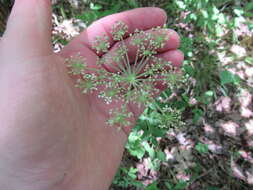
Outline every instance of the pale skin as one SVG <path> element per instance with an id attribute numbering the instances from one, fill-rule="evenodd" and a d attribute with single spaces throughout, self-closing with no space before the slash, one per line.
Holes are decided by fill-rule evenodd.
<path id="1" fill-rule="evenodd" d="M 136 28 L 147 30 L 156 26 L 162 26 L 166 21 L 166 16 L 163 10 L 156 8 L 141 8 L 109 16 L 96 22 L 84 31 L 58 54 L 53 53 L 51 42 L 51 0 L 16 0 L 15 4 L 8 22 L 7 30 L 0 42 L 0 140 L 0 188 L 6 190 L 106 190 L 110 185 L 121 160 L 128 134 L 134 125 L 134 121 L 142 111 L 133 106 L 128 108 L 134 112 L 133 125 L 123 130 L 106 126 L 105 121 L 107 120 L 108 106 L 94 96 L 81 94 L 79 89 L 74 87 L 75 79 L 68 75 L 64 59 L 79 52 L 86 57 L 89 66 L 94 66 L 97 58 L 96 53 L 90 47 L 96 36 L 108 33 L 112 24 L 118 20 L 124 21 L 132 32 Z M 179 44 L 179 36 L 174 32 L 169 31 L 170 38 L 165 48 L 161 50 L 160 55 L 177 66 L 181 65 L 184 55 L 178 50 Z"/>

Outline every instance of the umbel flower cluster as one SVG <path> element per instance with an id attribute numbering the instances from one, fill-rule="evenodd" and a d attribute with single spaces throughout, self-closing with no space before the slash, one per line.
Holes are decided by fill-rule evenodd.
<path id="1" fill-rule="evenodd" d="M 126 108 L 129 103 L 135 104 L 137 108 L 154 102 L 159 92 L 157 85 L 173 85 L 177 81 L 178 75 L 171 63 L 157 56 L 158 50 L 164 47 L 169 38 L 167 31 L 157 27 L 148 32 L 137 30 L 130 34 L 128 32 L 128 28 L 126 24 L 118 20 L 112 27 L 111 34 L 114 41 L 117 42 L 116 48 L 112 51 L 110 46 L 109 37 L 105 35 L 97 37 L 93 44 L 94 49 L 98 55 L 105 54 L 98 58 L 95 68 L 89 68 L 85 58 L 78 55 L 74 56 L 67 60 L 67 64 L 70 70 L 70 74 L 77 77 L 76 87 L 80 88 L 83 93 L 92 93 L 95 91 L 99 91 L 98 98 L 101 98 L 107 104 L 111 104 L 115 102 L 121 102 L 122 107 L 107 112 L 111 115 L 108 119 L 108 125 L 122 127 L 130 125 L 129 118 L 134 115 Z M 134 49 L 134 55 L 129 56 L 130 48 Z M 125 41 L 125 36 L 129 36 L 129 41 Z"/>

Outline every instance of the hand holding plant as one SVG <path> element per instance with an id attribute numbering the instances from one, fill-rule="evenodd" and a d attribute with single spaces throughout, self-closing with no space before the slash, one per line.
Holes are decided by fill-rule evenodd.
<path id="1" fill-rule="evenodd" d="M 166 17 L 162 10 L 155 8 L 143 8 L 117 14 L 101 19 L 93 24 L 75 39 L 58 54 L 54 54 L 51 47 L 50 0 L 17 0 L 9 20 L 7 29 L 0 43 L 0 85 L 1 89 L 0 104 L 1 111 L 0 116 L 1 131 L 0 136 L 0 183 L 2 189 L 62 189 L 105 189 L 109 186 L 121 159 L 127 137 L 123 131 L 118 131 L 113 128 L 106 127 L 110 110 L 114 113 L 119 109 L 128 113 L 132 112 L 129 126 L 124 130 L 128 133 L 133 125 L 135 120 L 143 110 L 138 104 L 140 95 L 132 96 L 136 89 L 149 88 L 144 79 L 148 79 L 147 83 L 156 82 L 157 89 L 163 89 L 163 85 L 159 83 L 160 79 L 153 81 L 149 74 L 141 76 L 146 70 L 145 64 L 136 64 L 133 71 L 132 66 L 135 62 L 132 58 L 138 57 L 136 49 L 130 42 L 134 41 L 136 35 L 128 36 L 137 29 L 155 33 L 159 31 L 147 31 L 152 28 L 165 25 Z M 156 56 L 153 57 L 153 52 L 138 52 L 159 60 L 164 59 L 171 62 L 175 66 L 179 66 L 183 58 L 182 53 L 176 50 L 179 45 L 179 38 L 176 33 L 168 30 L 161 29 L 168 35 L 168 39 L 163 48 L 158 48 Z M 97 37 L 103 37 L 104 33 L 109 34 L 112 26 L 117 20 L 125 23 L 128 29 L 126 36 L 120 33 L 114 35 L 114 39 L 108 34 L 108 41 L 102 46 L 97 46 L 99 52 L 93 50 L 92 46 Z M 124 47 L 128 47 L 129 62 L 124 65 L 117 62 L 112 55 L 120 50 L 125 51 Z M 66 59 L 70 60 L 78 54 L 85 59 L 85 65 L 75 64 L 67 70 L 66 65 Z M 163 74 L 159 65 L 150 63 L 151 72 Z M 131 103 L 124 107 L 122 103 L 127 96 L 127 101 L 138 99 L 137 105 Z M 115 94 L 121 95 L 117 90 L 124 91 L 123 95 L 115 99 Z M 105 64 L 104 59 L 112 61 L 113 64 Z M 146 32 L 136 32 L 137 35 L 147 35 Z M 111 89 L 116 91 L 109 92 L 111 85 L 117 86 Z M 67 74 L 70 70 L 73 74 L 72 78 Z M 81 94 L 79 89 L 90 93 Z M 144 102 L 152 96 L 148 94 Z M 124 41 L 124 45 L 120 44 L 119 40 Z M 118 121 L 112 120 L 113 125 Z M 100 64 L 96 64 L 99 57 Z M 159 92 L 154 89 L 154 94 Z M 101 66 L 106 70 L 100 70 Z M 139 65 L 144 65 L 142 69 Z M 80 89 L 76 88 L 76 83 Z M 109 101 L 108 105 L 105 100 Z"/>
<path id="2" fill-rule="evenodd" d="M 86 58 L 81 56 L 79 51 L 79 53 L 67 59 L 67 65 L 70 69 L 69 73 L 76 78 L 76 87 L 80 88 L 83 94 L 92 94 L 96 97 L 104 100 L 104 104 L 112 105 L 112 109 L 108 109 L 108 119 L 107 124 L 111 126 L 123 128 L 132 126 L 134 116 L 139 117 L 136 113 L 142 111 L 145 106 L 155 101 L 156 96 L 160 94 L 161 90 L 176 83 L 179 79 L 178 67 L 174 66 L 171 62 L 158 55 L 159 53 L 166 49 L 166 44 L 169 43 L 170 36 L 173 36 L 173 31 L 170 31 L 165 28 L 157 27 L 153 28 L 148 31 L 141 31 L 137 29 L 132 33 L 128 33 L 128 27 L 123 21 L 117 21 L 111 26 L 110 36 L 105 35 L 101 36 L 97 36 L 92 45 L 93 50 L 99 55 L 95 67 L 88 67 Z M 111 36 L 115 43 L 111 49 L 109 40 Z"/>

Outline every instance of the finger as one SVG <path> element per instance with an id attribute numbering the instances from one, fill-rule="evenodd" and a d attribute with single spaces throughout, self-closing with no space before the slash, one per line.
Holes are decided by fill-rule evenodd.
<path id="1" fill-rule="evenodd" d="M 126 46 L 127 50 L 127 59 L 130 63 L 134 63 L 135 61 L 139 61 L 139 59 L 141 59 L 140 53 L 138 51 L 139 48 L 135 45 L 132 44 L 133 39 L 137 38 L 142 39 L 146 37 L 144 36 L 136 36 L 140 34 L 135 35 L 128 38 L 123 42 L 118 42 L 113 46 L 109 52 L 102 57 L 102 59 L 104 59 L 106 63 L 104 64 L 107 69 L 112 72 L 116 71 L 118 67 L 118 64 L 122 64 L 124 63 L 120 63 L 125 61 L 122 60 L 126 57 L 121 55 L 120 56 L 119 50 L 120 50 L 122 46 Z M 164 47 L 156 49 L 157 54 L 161 53 L 166 52 L 170 50 L 174 50 L 178 48 L 180 44 L 180 38 L 178 34 L 175 31 L 166 29 L 162 29 L 157 31 L 150 30 L 145 33 L 145 35 L 147 35 L 151 34 L 155 36 L 163 35 L 164 38 L 168 37 L 168 40 L 164 40 L 165 44 Z M 118 57 L 122 57 L 121 61 L 122 62 L 116 62 L 116 60 L 114 60 Z M 144 45 L 148 47 L 148 44 Z"/>
<path id="2" fill-rule="evenodd" d="M 10 44 L 13 52 L 30 56 L 36 55 L 44 53 L 47 54 L 51 49 L 51 0 L 16 0 L 7 25 L 7 29 L 4 36 Z"/>
<path id="3" fill-rule="evenodd" d="M 125 23 L 128 27 L 128 33 L 132 33 L 137 29 L 143 30 L 147 30 L 157 26 L 163 26 L 165 23 L 167 18 L 166 14 L 162 9 L 156 8 L 139 8 L 137 9 L 136 9 L 119 13 L 105 17 L 97 21 L 89 27 L 76 38 L 67 46 L 63 49 L 63 53 L 64 55 L 66 51 L 71 51 L 72 48 L 76 49 L 76 47 L 85 46 L 89 48 L 90 49 L 92 49 L 92 44 L 98 36 L 103 36 L 104 34 L 108 35 L 110 44 L 113 45 L 114 42 L 110 33 L 112 25 L 118 21 L 121 21 Z"/>
<path id="4" fill-rule="evenodd" d="M 158 57 L 163 59 L 171 63 L 174 67 L 179 68 L 180 68 L 183 63 L 184 59 L 184 53 L 179 50 L 171 50 L 173 51 L 169 51 L 161 54 L 156 57 Z M 155 88 L 160 89 L 158 90 L 162 91 L 169 87 L 167 86 L 170 84 L 166 84 L 165 81 L 161 80 L 162 81 L 157 81 L 155 85 Z M 163 79 L 162 75 L 161 78 L 162 79 Z M 175 72 L 177 71 L 172 71 Z"/>
<path id="5" fill-rule="evenodd" d="M 172 50 L 165 52 L 156 56 L 159 58 L 161 58 L 169 62 L 171 62 L 174 67 L 180 67 L 182 64 L 184 60 L 184 55 L 182 51 L 178 50 Z"/>

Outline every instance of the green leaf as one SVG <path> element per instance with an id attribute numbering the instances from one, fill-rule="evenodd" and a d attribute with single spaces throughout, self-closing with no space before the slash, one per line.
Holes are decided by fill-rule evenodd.
<path id="1" fill-rule="evenodd" d="M 145 150 L 141 143 L 143 141 L 140 139 L 142 136 L 143 135 L 137 132 L 139 131 L 132 131 L 134 132 L 130 133 L 128 140 L 128 143 L 126 144 L 126 148 L 132 156 L 136 156 L 139 159 L 141 159 L 144 155 L 146 151 Z"/>
<path id="2" fill-rule="evenodd" d="M 245 12 L 245 16 L 248 17 L 253 17 L 253 13 L 249 11 L 247 12 Z"/>
<path id="3" fill-rule="evenodd" d="M 195 72 L 193 67 L 189 65 L 185 65 L 184 68 L 185 72 L 191 76 L 195 76 L 194 75 Z"/>
<path id="4" fill-rule="evenodd" d="M 131 182 L 131 185 L 134 185 L 135 187 L 143 189 L 144 187 L 144 185 L 140 182 L 135 180 Z"/>
<path id="5" fill-rule="evenodd" d="M 213 97 L 214 96 L 214 92 L 212 91 L 207 91 L 206 93 L 205 91 L 205 96 L 209 97 Z"/>
<path id="6" fill-rule="evenodd" d="M 167 190 L 173 190 L 173 185 L 168 182 L 165 182 L 165 186 L 169 189 Z"/>
<path id="7" fill-rule="evenodd" d="M 176 1 L 177 6 L 181 9 L 185 9 L 186 7 L 185 3 L 182 1 Z"/>
<path id="8" fill-rule="evenodd" d="M 138 170 L 137 168 L 134 168 L 132 166 L 128 172 L 128 176 L 132 178 L 132 179 L 136 179 L 137 175 L 136 177 L 136 174 Z"/>
<path id="9" fill-rule="evenodd" d="M 191 13 L 189 16 L 189 18 L 195 21 L 198 19 L 197 15 L 195 13 Z"/>
<path id="10" fill-rule="evenodd" d="M 128 4 L 133 8 L 135 8 L 139 7 L 138 2 L 137 4 L 136 0 L 127 0 Z"/>
<path id="11" fill-rule="evenodd" d="M 145 149 L 149 154 L 150 157 L 153 158 L 154 158 L 155 154 L 155 152 L 153 148 L 147 143 L 149 142 L 144 142 L 142 143 Z"/>
<path id="12" fill-rule="evenodd" d="M 214 15 L 218 15 L 220 11 L 219 10 L 216 6 L 213 6 L 212 9 L 212 11 Z"/>
<path id="13" fill-rule="evenodd" d="M 160 150 L 159 150 L 157 154 L 157 158 L 161 161 L 165 162 L 166 161 L 166 157 L 165 153 Z"/>
<path id="14" fill-rule="evenodd" d="M 223 85 L 231 83 L 235 84 L 239 84 L 240 80 L 240 78 L 236 75 L 235 75 L 229 71 L 227 70 L 225 70 L 220 73 L 221 83 Z"/>
<path id="15" fill-rule="evenodd" d="M 199 119 L 203 116 L 203 111 L 200 109 L 197 108 L 192 111 L 194 114 L 193 122 L 196 123 L 200 120 Z"/>
<path id="16" fill-rule="evenodd" d="M 202 143 L 198 143 L 195 147 L 195 149 L 199 152 L 203 154 L 208 153 L 208 145 Z"/>
<path id="17" fill-rule="evenodd" d="M 93 10 L 98 10 L 102 9 L 102 6 L 98 4 L 90 3 L 90 9 Z"/>
<path id="18" fill-rule="evenodd" d="M 245 60 L 245 62 L 251 65 L 253 65 L 253 58 L 251 57 L 246 57 Z"/>
<path id="19" fill-rule="evenodd" d="M 157 186 L 157 182 L 155 182 L 147 186 L 145 190 L 160 190 Z"/>
<path id="20" fill-rule="evenodd" d="M 234 14 L 235 12 L 236 16 L 241 17 L 239 16 L 243 15 L 244 11 L 241 9 L 234 9 Z"/>
<path id="21" fill-rule="evenodd" d="M 221 12 L 218 16 L 218 22 L 221 24 L 225 24 L 226 22 L 226 18 L 224 14 L 222 13 Z"/>
<path id="22" fill-rule="evenodd" d="M 138 159 L 142 159 L 145 153 L 145 150 L 141 148 L 133 150 L 129 150 L 129 151 L 132 156 L 136 156 Z"/>
<path id="23" fill-rule="evenodd" d="M 253 30 L 253 24 L 252 23 L 248 23 L 248 28 L 249 26 L 250 30 Z"/>
<path id="24" fill-rule="evenodd" d="M 251 2 L 246 5 L 246 10 L 248 11 L 253 10 L 253 2 Z"/>
<path id="25" fill-rule="evenodd" d="M 81 20 L 89 25 L 90 24 L 95 20 L 98 19 L 98 12 L 96 11 L 87 11 L 80 15 L 77 15 L 76 18 Z"/>
<path id="26" fill-rule="evenodd" d="M 187 186 L 187 182 L 183 181 L 181 181 L 175 186 L 174 190 L 184 190 Z"/>
<path id="27" fill-rule="evenodd" d="M 139 138 L 140 140 L 141 135 L 136 131 L 134 131 L 131 133 L 130 134 L 128 138 L 129 143 L 133 143 L 137 141 Z"/>
<path id="28" fill-rule="evenodd" d="M 207 19 L 209 16 L 207 11 L 205 10 L 201 10 L 201 12 L 204 18 Z"/>
<path id="29" fill-rule="evenodd" d="M 166 131 L 161 129 L 161 128 L 156 127 L 158 126 L 151 125 L 150 128 L 150 132 L 153 136 L 158 137 L 163 137 L 166 133 Z"/>
<path id="30" fill-rule="evenodd" d="M 222 36 L 223 34 L 223 29 L 220 25 L 216 25 L 215 31 L 217 36 Z"/>

